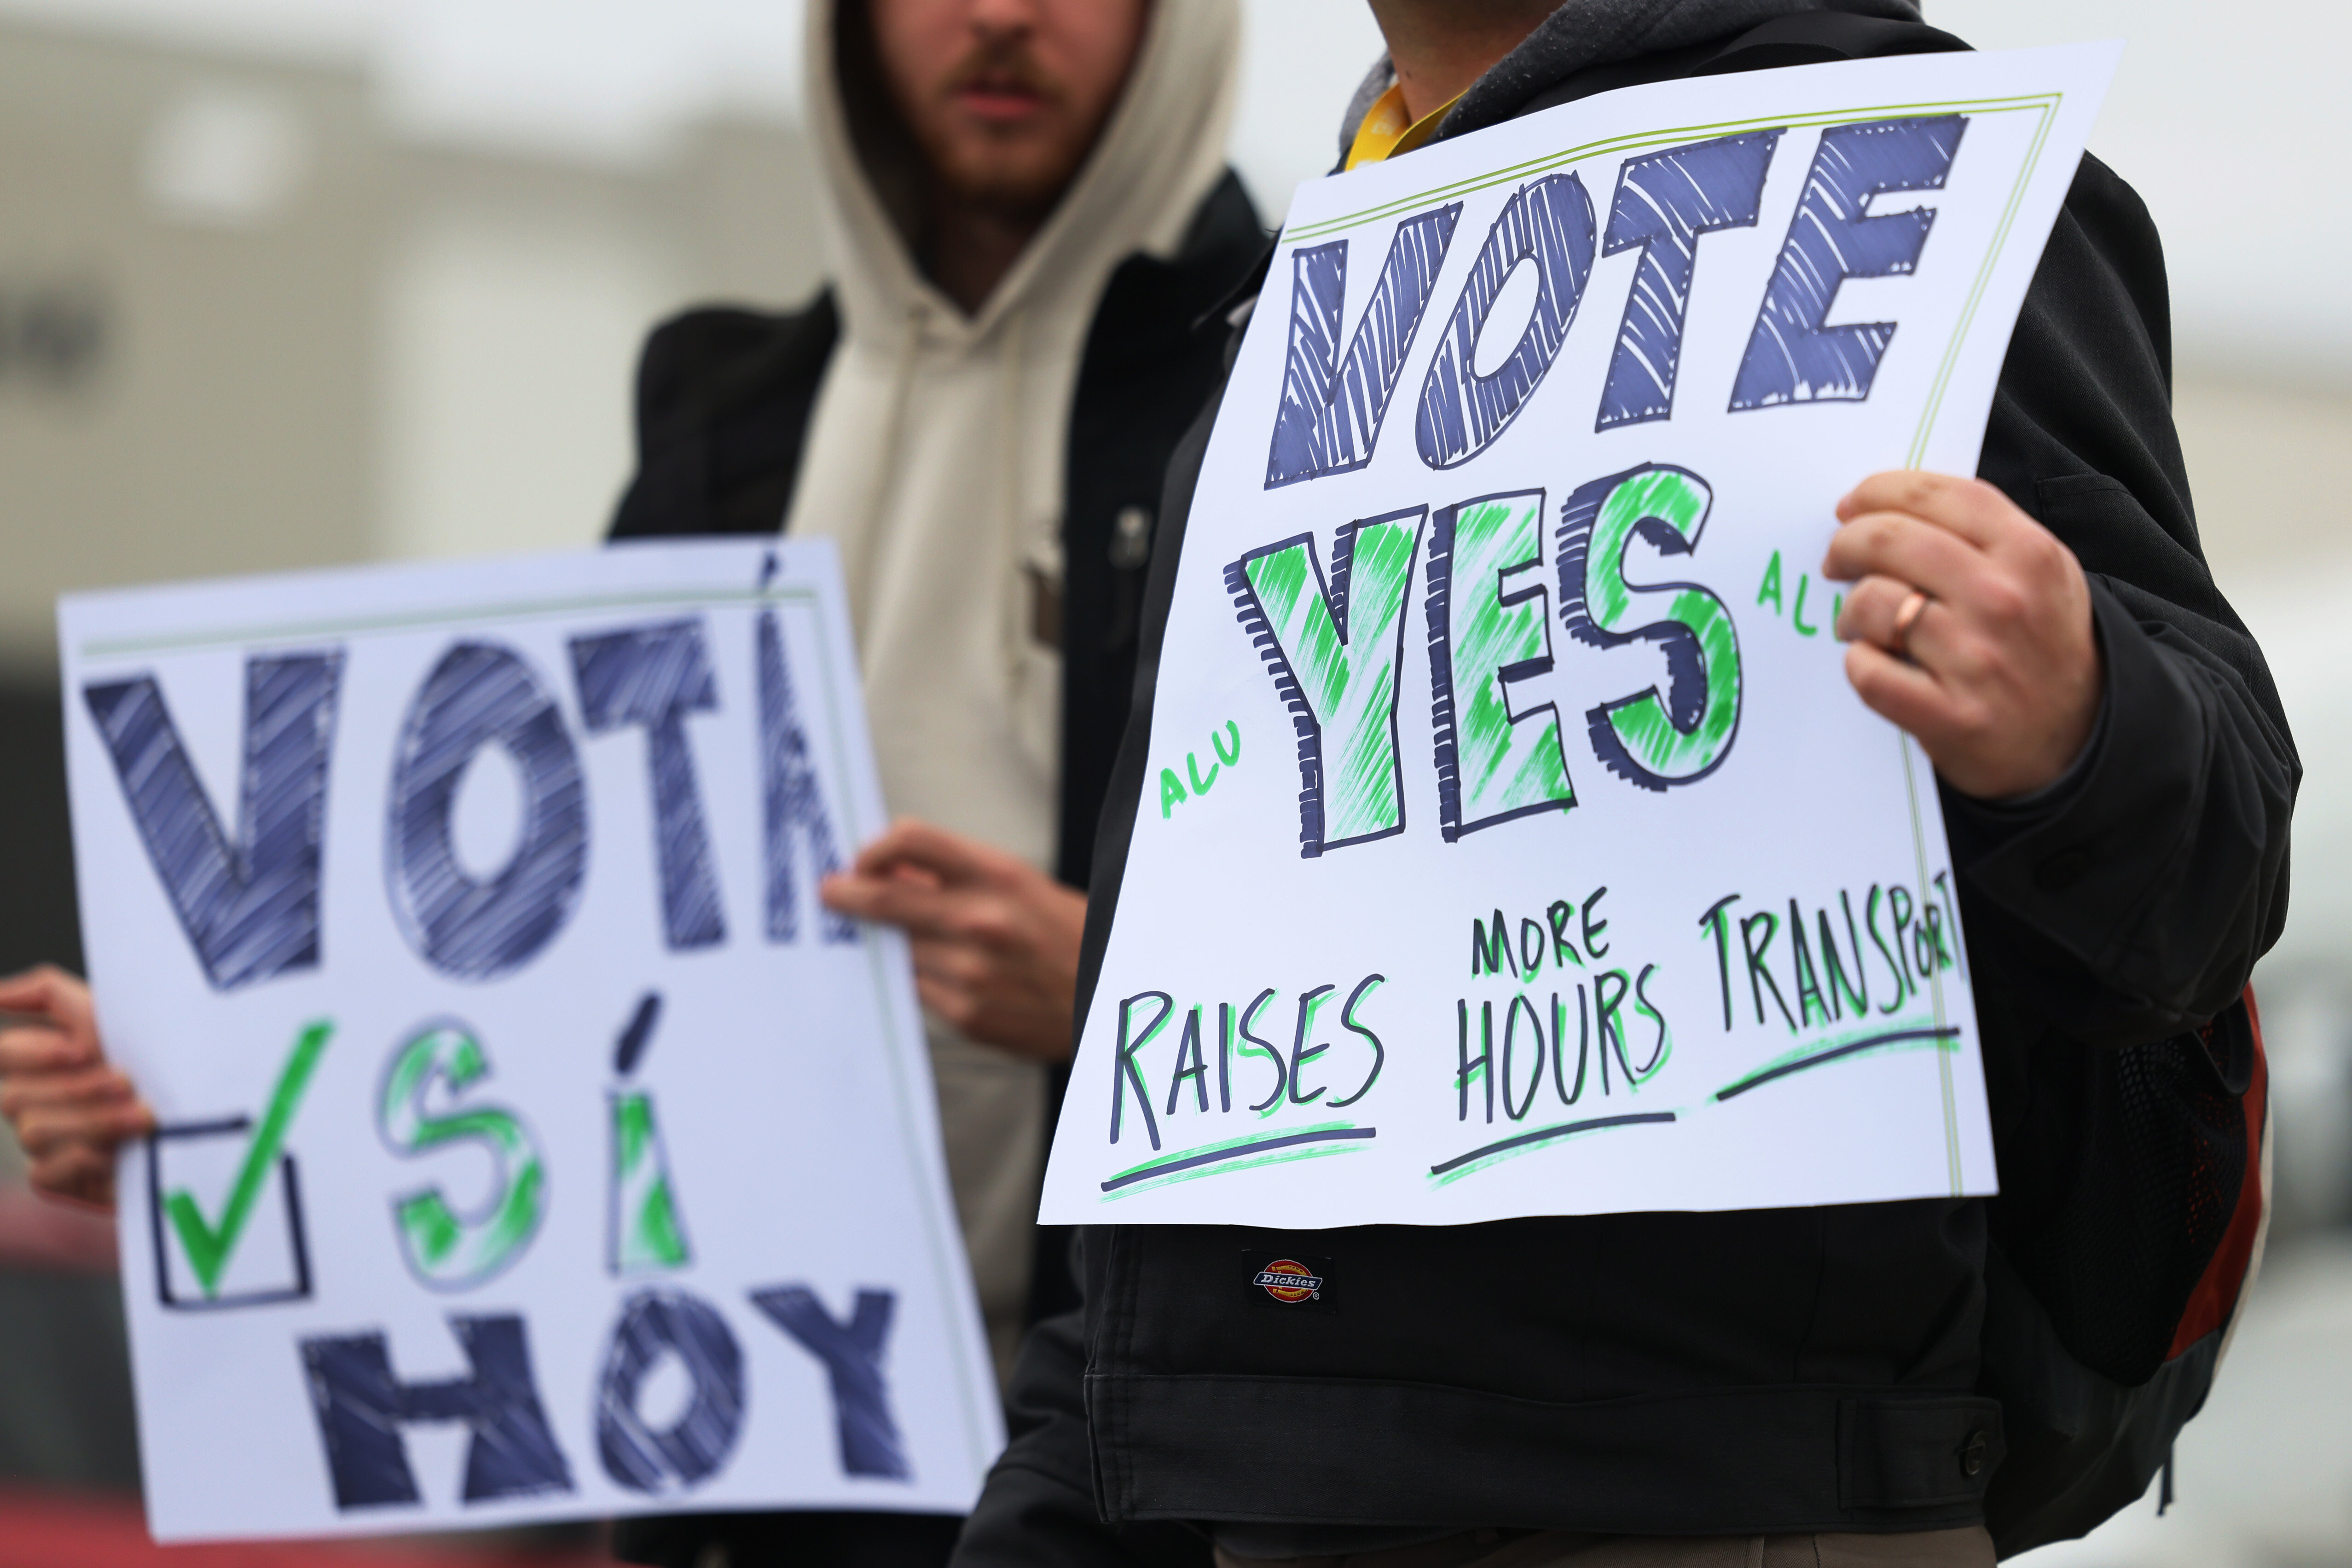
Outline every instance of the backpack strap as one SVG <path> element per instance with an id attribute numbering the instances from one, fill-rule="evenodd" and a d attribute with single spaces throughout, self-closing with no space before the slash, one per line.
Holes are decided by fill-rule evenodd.
<path id="1" fill-rule="evenodd" d="M 2230 1225 L 2186 1304 L 2166 1360 L 2177 1357 L 2207 1335 L 2228 1326 L 2257 1272 L 2270 1215 L 2270 1113 L 2266 1061 L 2255 995 L 2249 984 L 2237 1006 L 2200 1031 L 2211 1051 L 2216 1031 L 2242 1027 L 2250 1048 L 2250 1066 L 2242 1102 L 2246 1123 L 2246 1168 Z"/>

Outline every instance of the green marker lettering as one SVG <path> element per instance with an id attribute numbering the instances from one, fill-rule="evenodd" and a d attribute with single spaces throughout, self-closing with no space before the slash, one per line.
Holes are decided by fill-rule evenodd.
<path id="1" fill-rule="evenodd" d="M 493 1196 L 480 1212 L 461 1216 L 436 1187 L 422 1188 L 394 1200 L 395 1228 L 410 1268 L 428 1284 L 452 1290 L 481 1283 L 514 1261 L 533 1239 L 547 1205 L 545 1166 L 535 1142 L 518 1117 L 504 1109 L 488 1106 L 437 1115 L 426 1113 L 423 1102 L 437 1081 L 455 1096 L 490 1074 L 487 1054 L 461 1024 L 430 1025 L 398 1049 L 385 1077 L 378 1108 L 379 1129 L 386 1144 L 397 1154 L 416 1156 L 461 1140 L 477 1141 L 493 1156 L 498 1174 Z"/>
<path id="2" fill-rule="evenodd" d="M 247 1149 L 217 1227 L 208 1226 L 194 1197 L 184 1189 L 173 1190 L 165 1200 L 165 1213 L 207 1298 L 215 1295 L 229 1258 L 249 1220 L 270 1167 L 277 1160 L 309 1081 L 335 1028 L 330 1020 L 317 1020 L 303 1029 L 272 1092 L 269 1103 Z"/>

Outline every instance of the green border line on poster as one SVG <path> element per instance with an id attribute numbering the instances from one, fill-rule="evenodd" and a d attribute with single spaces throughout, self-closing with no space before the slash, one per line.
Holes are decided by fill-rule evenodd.
<path id="1" fill-rule="evenodd" d="M 2063 95 L 2053 92 L 2002 98 L 1881 105 L 1676 127 L 1599 140 L 1558 152 L 1286 232 L 1284 240 L 1295 243 L 1322 238 L 1426 206 L 1430 204 L 1600 157 L 1756 130 L 1780 128 L 1816 128 L 1898 115 L 1972 111 L 1985 113 L 2037 109 L 2053 112 Z"/>
<path id="2" fill-rule="evenodd" d="M 1949 1050 L 1936 1051 L 1946 1143 L 1947 1168 L 1951 1196 L 1962 1196 L 1965 1185 L 1958 1135 L 1956 1102 Z M 1915 851 L 1915 862 L 1923 900 L 1928 896 L 1929 877 L 1925 852 L 1925 841 L 1913 755 L 1916 743 L 1909 735 L 1897 731 L 1897 743 L 1902 758 Z M 1935 1027 L 1939 1031 L 1950 1027 L 1944 998 L 1941 963 L 1931 963 L 1929 977 Z M 1956 949 L 1963 939 L 1956 928 L 1953 938 Z"/>
<path id="3" fill-rule="evenodd" d="M 79 656 L 89 661 L 163 652 L 278 643 L 320 638 L 390 634 L 469 621 L 509 622 L 548 619 L 596 611 L 709 605 L 735 606 L 764 602 L 814 602 L 814 591 L 786 586 L 766 590 L 674 588 L 647 592 L 475 604 L 388 614 L 134 638 L 94 639 L 82 644 Z"/>
<path id="4" fill-rule="evenodd" d="M 1916 468 L 1922 462 L 1932 427 L 1939 414 L 1954 365 L 2011 232 L 2018 210 L 2044 151 L 2050 128 L 2064 95 L 2052 93 L 2033 107 L 2040 109 L 2041 118 L 1991 242 L 1945 350 L 1920 423 L 1906 459 L 1906 467 Z"/>
<path id="5" fill-rule="evenodd" d="M 898 1020 L 893 1012 L 877 943 L 866 942 L 866 948 L 878 1012 L 889 1038 L 889 1049 L 883 1053 L 890 1073 L 899 1130 L 910 1168 L 919 1168 L 924 1149 L 916 1133 L 908 1091 L 900 1064 Z M 837 688 L 829 639 L 819 625 L 815 637 L 834 770 L 831 781 L 835 800 L 842 805 L 851 843 L 865 843 L 871 827 L 857 816 L 854 795 L 837 771 L 847 747 L 842 716 L 833 698 Z M 968 1448 L 975 1467 L 984 1470 L 992 1458 L 982 1437 L 977 1415 L 967 1396 L 972 1382 L 962 1334 L 951 1333 L 947 1336 L 958 1368 L 957 1383 Z M 946 1284 L 953 1270 L 947 1255 L 941 1216 L 931 1202 L 919 1204 L 935 1276 L 935 1298 L 944 1301 L 950 1295 Z M 807 590 L 788 591 L 804 611 L 814 615 L 820 601 Z M 754 600 L 772 596 L 754 592 L 741 597 Z M 961 1245 L 959 1228 L 955 1245 Z"/>
<path id="6" fill-rule="evenodd" d="M 898 1022 L 890 1006 L 877 944 L 865 943 L 877 1008 L 891 1047 L 883 1053 L 890 1073 L 899 1131 L 911 1168 L 920 1166 L 923 1151 L 916 1132 L 907 1084 L 900 1065 Z M 832 696 L 837 689 L 828 640 L 820 625 L 816 640 L 834 768 L 837 769 L 847 747 L 840 712 Z M 953 1274 L 946 1253 L 940 1216 L 933 1204 L 921 1203 L 925 1234 L 937 1280 L 937 1299 L 947 1299 L 946 1281 Z M 870 826 L 858 818 L 853 794 L 836 770 L 830 780 L 835 800 L 842 804 L 851 843 L 864 843 Z M 961 1397 L 966 1440 L 974 1466 L 984 1470 L 992 1459 L 980 1432 L 977 1415 L 967 1397 Z M 973 1378 L 965 1359 L 963 1336 L 951 1333 L 948 1337 L 958 1368 L 957 1386 L 960 1396 L 967 1395 Z M 791 591 L 805 611 L 814 614 L 819 601 L 814 592 Z"/>

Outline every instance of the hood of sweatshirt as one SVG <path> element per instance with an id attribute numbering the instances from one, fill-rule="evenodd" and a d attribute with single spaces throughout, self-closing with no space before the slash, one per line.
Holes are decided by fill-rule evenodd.
<path id="1" fill-rule="evenodd" d="M 880 85 L 854 65 L 845 71 L 842 24 L 856 0 L 820 0 L 807 8 L 804 95 L 821 166 L 824 237 L 849 334 L 877 329 L 892 334 L 908 312 L 919 308 L 953 319 L 972 337 L 984 336 L 1008 317 L 1042 304 L 1059 305 L 1074 286 L 1099 285 L 1118 262 L 1134 252 L 1171 255 L 1197 204 L 1223 173 L 1240 44 L 1238 0 L 1154 0 L 1130 74 L 1094 149 L 1044 227 L 982 308 L 968 318 L 923 277 L 912 246 L 915 151 L 889 130 Z"/>
<path id="2" fill-rule="evenodd" d="M 1238 0 L 1154 0 L 1127 83 L 1093 150 L 1051 216 L 989 298 L 969 316 L 924 277 L 914 243 L 919 171 L 862 50 L 841 47 L 859 0 L 810 0 L 803 95 L 821 171 L 820 223 L 843 329 L 814 408 L 786 526 L 793 535 L 834 538 L 841 553 L 884 799 L 893 816 L 917 816 L 1049 869 L 1054 860 L 1060 754 L 1059 548 L 1071 404 L 1087 332 L 1112 271 L 1137 252 L 1171 257 L 1223 171 L 1239 37 Z M 1030 1271 L 1045 1113 L 1038 1067 L 967 1041 L 938 1018 L 927 1018 L 947 1162 L 984 1318 L 1002 1373 L 1017 1343 Z"/>
<path id="3" fill-rule="evenodd" d="M 1042 639 L 1059 581 L 1058 541 L 1069 408 L 1087 329 L 1111 272 L 1130 254 L 1173 255 L 1194 210 L 1222 175 L 1239 37 L 1237 0 L 1156 0 L 1124 89 L 1089 157 L 1044 227 L 982 308 L 969 316 L 924 277 L 912 239 L 913 151 L 887 132 L 880 85 L 845 67 L 841 28 L 856 0 L 817 0 L 808 7 L 806 101 L 821 172 L 820 222 L 844 331 L 820 393 L 788 520 L 793 533 L 834 538 L 842 552 L 887 804 L 1050 865 L 1059 737 L 1059 652 Z"/>

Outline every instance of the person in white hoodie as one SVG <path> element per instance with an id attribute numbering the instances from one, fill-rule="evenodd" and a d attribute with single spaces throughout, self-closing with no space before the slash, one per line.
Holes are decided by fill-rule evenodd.
<path id="1" fill-rule="evenodd" d="M 1225 329 L 1218 307 L 1265 256 L 1267 238 L 1223 155 L 1239 40 L 1237 0 L 811 0 L 806 103 L 820 162 L 829 285 L 806 308 L 786 315 L 704 308 L 663 324 L 647 344 L 638 386 L 639 470 L 619 508 L 614 537 L 776 531 L 834 538 L 842 553 L 886 801 L 902 820 L 823 888 L 830 907 L 908 930 L 927 1020 L 952 1186 L 1001 1377 L 1027 1322 L 1076 1303 L 1066 1236 L 1034 1225 L 1045 1143 L 1066 1061 L 1096 821 L 1129 712 L 1145 574 L 1166 462 L 1221 378 Z M 715 1543 L 735 1563 L 943 1560 L 952 1521 L 801 1515 L 646 1521 L 624 1527 L 617 1547 L 640 1561 L 699 1564 Z"/>
<path id="2" fill-rule="evenodd" d="M 1234 0 L 841 0 L 810 5 L 807 104 L 823 177 L 819 218 L 831 264 L 825 291 L 800 312 L 696 309 L 656 329 L 639 373 L 640 470 L 621 505 L 614 537 L 772 531 L 834 538 L 844 564 L 885 796 L 899 824 L 824 889 L 834 909 L 910 930 L 940 1093 L 950 1169 L 995 1352 L 1008 1364 L 1027 1304 L 1049 1064 L 1066 1060 L 1086 874 L 1101 791 L 1126 715 L 1139 590 L 1164 463 L 1219 373 L 1219 335 L 1189 329 L 1256 261 L 1265 238 L 1223 155 L 1239 30 Z"/>
<path id="3" fill-rule="evenodd" d="M 1144 580 L 1166 462 L 1221 379 L 1225 332 L 1219 307 L 1266 254 L 1266 236 L 1223 155 L 1239 44 L 1238 0 L 808 0 L 806 103 L 821 165 L 829 284 L 808 307 L 784 314 L 704 308 L 663 323 L 647 341 L 635 390 L 640 465 L 613 524 L 614 538 L 785 531 L 835 539 L 844 562 L 886 800 L 902 821 L 824 884 L 833 909 L 908 928 L 926 1011 L 952 1186 L 1001 1376 L 1027 1322 L 1076 1303 L 1066 1239 L 1034 1225 L 1045 1136 L 1066 1059 L 1095 825 L 1129 708 Z M 0 1100 L 44 1188 L 110 1207 L 115 1146 L 152 1128 L 134 1085 L 106 1061 L 81 980 L 49 967 L 1 981 Z M 622 1555 L 662 1564 L 937 1564 L 948 1556 L 959 1521 L 893 1514 L 804 1514 L 632 1520 L 615 1531 Z"/>

